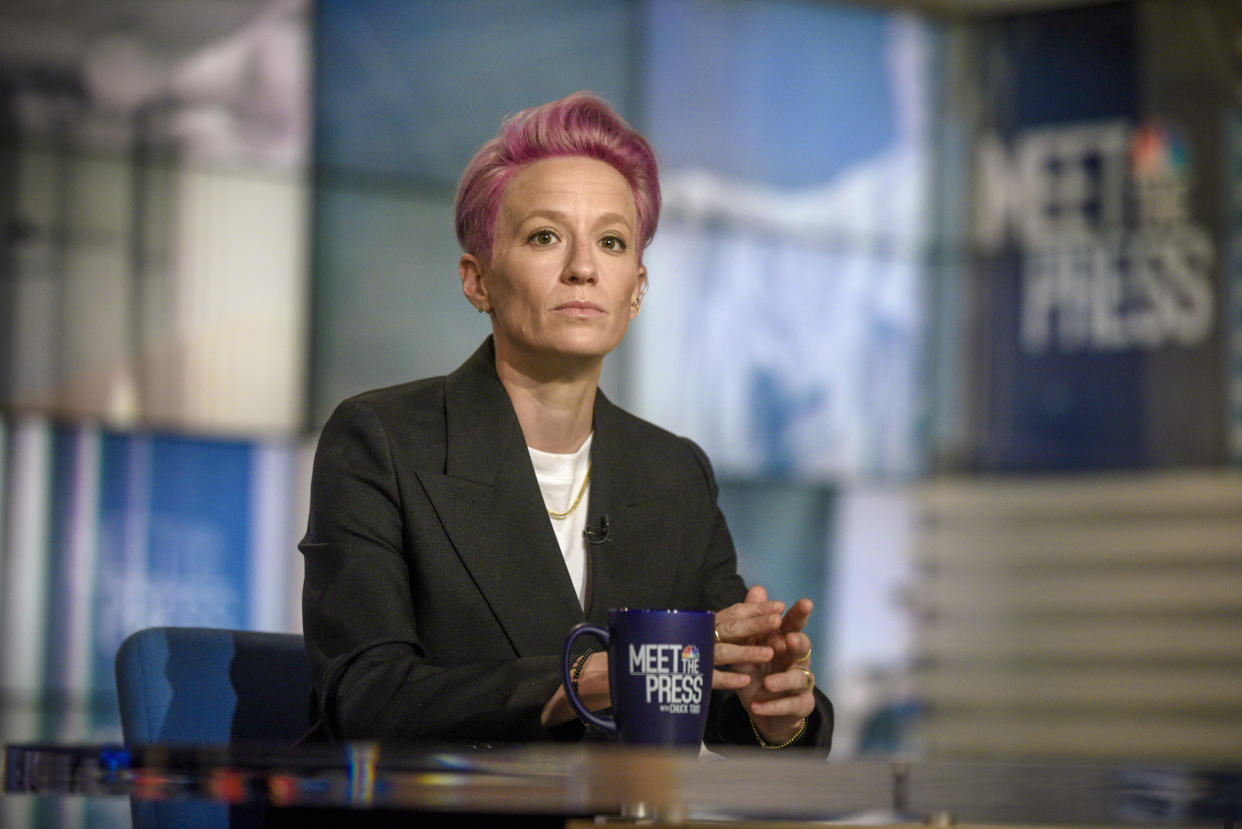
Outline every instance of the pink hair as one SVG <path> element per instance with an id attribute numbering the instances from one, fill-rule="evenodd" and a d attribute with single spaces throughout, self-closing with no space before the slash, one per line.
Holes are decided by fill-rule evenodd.
<path id="1" fill-rule="evenodd" d="M 632 128 L 601 98 L 589 92 L 577 92 L 564 98 L 519 112 L 506 118 L 495 137 L 480 148 L 464 170 L 457 190 L 455 212 L 456 234 L 463 249 L 486 263 L 490 260 L 503 193 L 508 180 L 525 165 L 551 157 L 580 156 L 604 161 L 614 167 L 630 184 L 637 209 L 639 256 L 654 235 L 660 211 L 660 195 L 656 157 L 647 140 Z"/>

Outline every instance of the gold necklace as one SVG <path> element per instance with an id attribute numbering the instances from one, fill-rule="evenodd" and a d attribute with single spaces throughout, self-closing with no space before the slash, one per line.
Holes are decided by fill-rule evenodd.
<path id="1" fill-rule="evenodd" d="M 568 518 L 577 508 L 582 500 L 590 480 L 591 468 L 592 461 L 589 461 L 585 478 L 572 505 L 564 512 L 556 512 L 549 509 L 547 511 L 550 517 L 555 520 L 563 520 Z"/>

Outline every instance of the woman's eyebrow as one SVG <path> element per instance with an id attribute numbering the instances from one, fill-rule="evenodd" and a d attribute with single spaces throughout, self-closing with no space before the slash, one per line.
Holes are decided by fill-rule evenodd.
<path id="1" fill-rule="evenodd" d="M 549 219 L 568 223 L 568 214 L 562 211 L 551 208 L 536 208 L 520 217 L 519 223 L 525 223 L 533 219 Z M 629 228 L 632 222 L 623 214 L 613 211 L 609 211 L 596 217 L 594 224 L 599 225 L 617 223 L 622 224 Z"/>
<path id="2" fill-rule="evenodd" d="M 628 217 L 622 214 L 614 212 L 607 212 L 598 217 L 597 224 L 605 224 L 618 223 L 623 224 L 628 228 L 631 223 Z"/>

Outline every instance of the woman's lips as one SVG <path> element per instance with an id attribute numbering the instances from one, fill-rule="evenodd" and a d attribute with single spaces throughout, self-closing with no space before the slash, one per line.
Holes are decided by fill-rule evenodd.
<path id="1" fill-rule="evenodd" d="M 583 301 L 571 301 L 557 306 L 554 310 L 565 315 L 577 318 L 591 318 L 601 316 L 604 312 L 602 308 L 594 303 Z"/>

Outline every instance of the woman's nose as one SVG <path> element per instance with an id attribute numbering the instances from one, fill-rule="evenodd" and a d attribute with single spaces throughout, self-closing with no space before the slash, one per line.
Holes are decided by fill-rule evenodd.
<path id="1" fill-rule="evenodd" d="M 590 243 L 576 242 L 569 249 L 569 259 L 566 265 L 565 276 L 568 281 L 576 283 L 595 281 L 597 277 L 597 272 L 594 252 Z"/>

